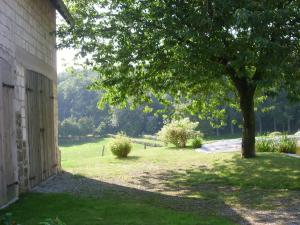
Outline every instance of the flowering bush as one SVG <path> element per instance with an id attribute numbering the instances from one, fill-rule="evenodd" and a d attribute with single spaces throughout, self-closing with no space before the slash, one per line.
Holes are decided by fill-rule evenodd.
<path id="1" fill-rule="evenodd" d="M 169 143 L 174 144 L 177 148 L 182 148 L 186 147 L 186 142 L 187 144 L 188 139 L 196 137 L 201 135 L 201 133 L 200 132 L 195 130 L 198 126 L 198 122 L 193 122 L 188 118 L 183 118 L 185 119 L 178 120 L 174 120 L 167 124 L 165 124 L 163 128 L 157 134 L 158 138 L 167 144 Z"/>

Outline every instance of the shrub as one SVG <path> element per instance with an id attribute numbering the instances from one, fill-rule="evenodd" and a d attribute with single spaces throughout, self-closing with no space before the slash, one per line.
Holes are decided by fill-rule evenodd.
<path id="1" fill-rule="evenodd" d="M 271 139 L 263 139 L 256 141 L 256 151 L 259 152 L 271 152 L 290 153 L 296 153 L 297 145 L 297 140 L 293 138 L 290 138 L 286 135 L 285 135 L 277 141 L 275 141 Z"/>
<path id="2" fill-rule="evenodd" d="M 178 120 L 173 120 L 173 121 L 169 123 L 164 125 L 162 129 L 159 131 L 157 135 L 159 139 L 167 144 L 169 143 L 174 144 L 177 148 L 181 148 L 186 147 L 187 140 L 190 138 L 194 138 L 195 137 L 200 136 L 200 132 L 195 131 L 196 127 L 198 126 L 198 122 L 191 122 L 188 117 L 184 119 Z"/>
<path id="3" fill-rule="evenodd" d="M 112 153 L 119 158 L 126 158 L 130 152 L 132 148 L 131 140 L 129 138 L 122 134 L 118 134 L 112 141 L 110 144 L 110 148 Z"/>
<path id="4" fill-rule="evenodd" d="M 203 143 L 202 139 L 203 138 L 197 137 L 193 139 L 192 142 L 192 147 L 195 148 L 201 148 L 202 147 L 202 143 Z"/>
<path id="5" fill-rule="evenodd" d="M 274 141 L 270 139 L 259 139 L 261 140 L 257 140 L 255 146 L 257 152 L 274 152 L 276 151 L 276 147 L 274 146 L 276 146 Z"/>
<path id="6" fill-rule="evenodd" d="M 278 131 L 274 131 L 276 132 L 272 132 L 267 135 L 270 137 L 274 137 L 283 135 L 282 134 L 282 133 Z"/>
<path id="7" fill-rule="evenodd" d="M 63 136 L 70 136 L 68 135 L 77 136 L 82 136 L 93 133 L 94 129 L 94 123 L 92 119 L 88 117 L 83 117 L 79 119 L 77 119 L 73 117 L 69 117 L 62 121 L 59 125 L 59 134 Z"/>
<path id="8" fill-rule="evenodd" d="M 280 139 L 280 140 L 277 147 L 277 151 L 283 153 L 294 153 L 294 154 L 296 153 L 297 145 L 297 140 L 294 138 L 290 138 L 285 135 Z"/>

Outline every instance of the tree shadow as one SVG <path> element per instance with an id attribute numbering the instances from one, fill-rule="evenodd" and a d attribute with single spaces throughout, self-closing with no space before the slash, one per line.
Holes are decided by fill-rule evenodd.
<path id="1" fill-rule="evenodd" d="M 115 158 L 122 161 L 137 161 L 142 157 L 138 156 L 134 156 L 128 155 L 129 156 L 122 158 L 117 158 L 119 157 Z"/>
<path id="2" fill-rule="evenodd" d="M 203 165 L 192 168 L 194 169 L 176 170 L 170 170 L 155 174 L 145 174 L 136 179 L 135 185 L 139 185 L 146 186 L 147 189 L 163 193 L 170 193 L 174 192 L 179 196 L 184 198 L 195 199 L 207 202 L 212 205 L 222 205 L 239 207 L 245 209 L 251 209 L 255 211 L 266 210 L 274 215 L 267 218 L 270 223 L 272 219 L 284 222 L 293 220 L 298 221 L 300 217 L 299 213 L 300 209 L 300 161 L 296 159 L 292 160 L 284 156 L 279 157 L 274 154 L 261 154 L 255 159 L 243 160 L 237 155 L 229 160 L 223 160 L 217 161 L 211 166 L 207 166 Z M 265 220 L 267 216 L 265 214 L 259 215 L 257 214 L 259 222 Z M 285 213 L 276 215 L 275 210 Z M 156 184 L 154 181 L 160 181 Z"/>
<path id="3" fill-rule="evenodd" d="M 63 172 L 50 180 L 49 179 L 33 189 L 34 192 L 49 193 L 68 193 L 76 196 L 100 198 L 103 197 L 117 197 L 123 200 L 130 199 L 144 202 L 159 207 L 163 207 L 183 212 L 190 212 L 207 216 L 207 215 L 224 217 L 235 223 L 250 225 L 250 223 L 229 206 L 222 202 L 218 202 L 218 205 L 212 204 L 213 201 L 194 199 L 181 196 L 174 196 L 148 190 L 143 190 L 135 188 L 105 182 L 89 178 L 79 174 L 74 175 L 67 172 Z"/>
<path id="4" fill-rule="evenodd" d="M 259 154 L 256 159 L 243 160 L 237 154 L 230 159 L 225 160 L 221 157 L 214 162 L 213 165 L 192 165 L 191 169 L 183 169 L 169 170 L 154 172 L 143 172 L 130 181 L 121 185 L 90 178 L 80 174 L 75 175 L 65 172 L 46 182 L 35 189 L 35 191 L 44 192 L 65 192 L 83 196 L 100 197 L 110 195 L 125 198 L 136 199 L 154 204 L 181 211 L 195 212 L 203 215 L 217 215 L 227 217 L 240 224 L 248 224 L 255 223 L 270 224 L 275 221 L 281 224 L 300 220 L 300 184 L 299 180 L 300 174 L 300 159 L 273 154 Z M 131 156 L 128 160 L 137 160 L 138 157 Z M 249 214 L 255 219 L 250 221 L 247 220 Z"/>

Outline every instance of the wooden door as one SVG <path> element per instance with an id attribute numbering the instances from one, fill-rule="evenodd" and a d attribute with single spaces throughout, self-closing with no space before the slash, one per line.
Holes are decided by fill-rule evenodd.
<path id="1" fill-rule="evenodd" d="M 12 70 L 10 65 L 4 60 L 0 58 L 0 81 L 1 87 L 0 94 L 1 92 L 0 111 L 0 137 L 1 135 L 0 144 L 0 155 L 2 160 L 0 160 L 0 171 L 1 180 L 0 191 L 0 205 L 8 203 L 16 199 L 18 190 L 17 167 L 17 155 L 16 136 L 14 103 L 14 97 L 15 93 L 14 80 L 12 76 Z"/>
<path id="2" fill-rule="evenodd" d="M 54 111 L 52 81 L 41 74 L 32 71 L 28 71 L 26 75 L 27 110 L 27 120 L 28 138 L 29 152 L 30 174 L 29 178 L 31 187 L 33 187 L 54 174 L 55 157 L 53 157 L 55 154 L 54 129 Z"/>
<path id="3" fill-rule="evenodd" d="M 41 161 L 41 157 L 40 134 L 39 105 L 38 90 L 38 81 L 35 76 L 30 73 L 27 73 L 26 78 L 26 99 L 27 121 L 28 144 L 29 154 L 29 162 L 30 166 L 29 171 L 29 178 L 30 186 L 33 187 L 42 181 L 42 174 L 39 172 L 42 170 Z"/>

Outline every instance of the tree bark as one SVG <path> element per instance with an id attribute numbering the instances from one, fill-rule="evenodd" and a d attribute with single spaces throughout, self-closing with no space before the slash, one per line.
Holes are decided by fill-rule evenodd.
<path id="1" fill-rule="evenodd" d="M 247 86 L 247 88 L 244 88 L 239 90 L 240 98 L 240 105 L 242 113 L 243 119 L 243 124 L 242 145 L 242 157 L 245 158 L 250 158 L 255 157 L 255 145 L 256 123 L 255 119 L 254 102 L 254 98 L 255 88 Z"/>
<path id="2" fill-rule="evenodd" d="M 242 152 L 241 154 L 243 158 L 250 158 L 255 157 L 255 142 L 256 126 L 254 106 L 254 96 L 256 89 L 256 81 L 260 79 L 261 74 L 257 70 L 252 79 L 253 80 L 249 79 L 245 76 L 239 76 L 231 65 L 230 61 L 224 59 L 220 61 L 225 67 L 229 75 L 229 76 L 237 90 L 239 95 L 240 101 L 240 106 L 242 113 L 243 121 L 242 144 Z"/>

